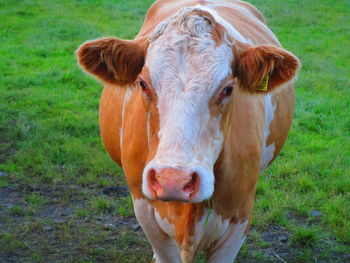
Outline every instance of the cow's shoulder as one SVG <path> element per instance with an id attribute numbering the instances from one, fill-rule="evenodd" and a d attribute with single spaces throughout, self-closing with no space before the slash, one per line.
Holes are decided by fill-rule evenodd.
<path id="1" fill-rule="evenodd" d="M 225 0 L 225 1 L 230 3 L 234 5 L 242 7 L 246 9 L 253 15 L 257 18 L 263 23 L 266 24 L 266 20 L 264 16 L 261 12 L 261 11 L 256 8 L 256 7 L 249 3 L 244 1 L 230 0 Z"/>

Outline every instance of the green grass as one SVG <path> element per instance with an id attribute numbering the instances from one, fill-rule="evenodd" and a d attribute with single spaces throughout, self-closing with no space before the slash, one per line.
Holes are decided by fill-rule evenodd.
<path id="1" fill-rule="evenodd" d="M 81 196 L 86 202 L 73 213 L 80 220 L 90 220 L 93 216 L 110 214 L 127 218 L 133 215 L 130 196 L 117 199 L 90 194 L 90 190 L 116 184 L 125 184 L 121 170 L 111 161 L 100 140 L 98 125 L 98 103 L 102 85 L 80 71 L 73 53 L 83 41 L 106 36 L 116 36 L 130 40 L 138 31 L 151 1 L 91 0 L 55 0 L 51 1 L 35 0 L 0 0 L 0 73 L 0 172 L 6 172 L 10 176 L 0 177 L 0 188 L 17 185 L 65 187 L 59 200 L 69 203 L 76 193 L 68 186 L 75 185 L 87 189 Z M 350 95 L 349 2 L 345 0 L 330 1 L 288 0 L 251 0 L 264 13 L 270 26 L 286 49 L 290 50 L 301 59 L 303 66 L 297 82 L 297 101 L 293 126 L 286 144 L 277 160 L 259 179 L 253 219 L 254 233 L 241 250 L 238 262 L 275 262 L 276 258 L 266 258 L 260 250 L 269 246 L 258 233 L 276 224 L 292 234 L 289 243 L 292 247 L 293 262 L 332 262 L 342 262 L 342 256 L 350 254 Z M 31 246 L 33 240 L 51 240 L 55 237 L 69 246 L 77 242 L 72 248 L 80 249 L 85 257 L 63 250 L 62 255 L 70 262 L 148 262 L 151 252 L 145 240 L 141 241 L 126 230 L 118 234 L 113 241 L 107 241 L 110 233 L 95 225 L 79 225 L 75 231 L 73 222 L 66 222 L 58 226 L 50 235 L 38 230 L 45 223 L 32 222 L 34 215 L 52 202 L 50 194 L 25 193 L 23 204 L 17 204 L 5 211 L 15 219 L 7 219 L 7 225 L 0 228 L 0 252 L 27 251 L 22 259 L 28 262 L 45 262 L 49 250 L 53 253 L 49 258 L 57 260 L 55 249 L 44 242 Z M 30 223 L 17 229 L 16 216 Z M 324 216 L 315 219 L 309 215 L 312 210 L 319 210 Z M 252 248 L 258 249 L 249 253 Z"/>
<path id="2" fill-rule="evenodd" d="M 347 46 L 349 30 L 349 3 L 345 1 L 284 1 L 282 5 L 275 1 L 253 1 L 265 14 L 270 26 L 285 47 L 290 50 L 301 59 L 303 66 L 297 82 L 297 102 L 292 130 L 283 151 L 272 167 L 265 172 L 259 180 L 256 213 L 255 222 L 259 223 L 260 219 L 275 211 L 283 215 L 290 211 L 306 218 L 311 210 L 317 209 L 323 212 L 322 225 L 333 233 L 340 240 L 350 242 L 350 205 L 349 201 L 350 185 L 350 116 L 347 112 L 350 108 L 350 66 L 349 62 L 350 52 Z"/>
<path id="3" fill-rule="evenodd" d="M 5 187 L 9 185 L 8 181 L 5 179 L 0 179 L 0 187 Z"/>
<path id="4" fill-rule="evenodd" d="M 318 240 L 318 238 L 317 233 L 315 229 L 311 229 L 303 227 L 301 228 L 296 229 L 293 235 L 291 240 L 291 244 L 295 246 L 304 247 L 314 247 L 316 244 Z"/>
<path id="5" fill-rule="evenodd" d="M 134 213 L 132 207 L 132 199 L 130 195 L 126 197 L 123 197 L 117 199 L 103 196 L 101 196 L 97 197 L 90 200 L 90 207 L 92 212 L 98 214 L 109 214 L 118 215 L 124 217 L 129 217 L 134 216 Z M 83 216 L 85 210 L 80 210 L 79 215 L 79 216 Z"/>

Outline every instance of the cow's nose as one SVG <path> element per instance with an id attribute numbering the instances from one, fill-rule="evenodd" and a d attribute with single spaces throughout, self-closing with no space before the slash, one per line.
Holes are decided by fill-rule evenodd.
<path id="1" fill-rule="evenodd" d="M 155 169 L 151 168 L 147 173 L 147 179 L 148 183 L 149 191 L 153 198 L 164 201 L 170 201 L 174 200 L 186 202 L 191 201 L 194 195 L 199 191 L 200 179 L 199 175 L 195 171 L 191 170 L 184 170 L 180 169 L 170 168 Z"/>

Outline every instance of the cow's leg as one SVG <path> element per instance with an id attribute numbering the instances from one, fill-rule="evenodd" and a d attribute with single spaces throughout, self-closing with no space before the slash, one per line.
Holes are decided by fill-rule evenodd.
<path id="1" fill-rule="evenodd" d="M 240 223 L 235 224 L 231 223 L 228 230 L 223 238 L 216 243 L 211 248 L 207 250 L 207 263 L 232 263 L 236 257 L 245 239 L 246 235 L 246 230 L 248 226 L 249 222 L 247 219 L 247 221 Z"/>
<path id="2" fill-rule="evenodd" d="M 134 209 L 136 217 L 141 225 L 143 230 L 152 246 L 154 253 L 154 258 L 156 263 L 181 263 L 181 256 L 180 251 L 174 239 L 170 238 L 160 227 L 155 215 L 154 208 L 144 199 L 136 199 L 133 201 L 134 205 Z"/>

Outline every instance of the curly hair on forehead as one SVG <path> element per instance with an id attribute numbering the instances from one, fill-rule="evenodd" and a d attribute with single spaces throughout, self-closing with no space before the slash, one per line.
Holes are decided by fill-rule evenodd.
<path id="1" fill-rule="evenodd" d="M 168 29 L 172 29 L 176 28 L 180 34 L 188 35 L 192 37 L 200 37 L 207 36 L 213 33 L 217 35 L 216 29 L 219 27 L 221 29 L 223 28 L 218 24 L 213 16 L 207 11 L 203 10 L 198 7 L 186 7 L 181 9 L 175 14 L 158 24 L 156 28 L 153 32 L 150 37 L 149 42 L 152 42 L 158 39 Z M 220 38 L 224 36 L 222 35 Z"/>

